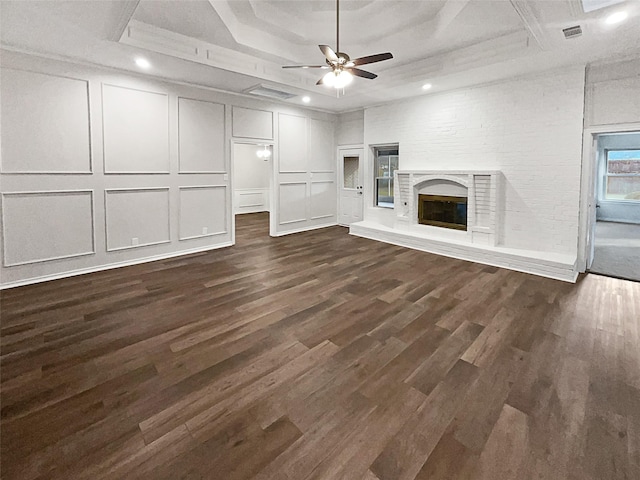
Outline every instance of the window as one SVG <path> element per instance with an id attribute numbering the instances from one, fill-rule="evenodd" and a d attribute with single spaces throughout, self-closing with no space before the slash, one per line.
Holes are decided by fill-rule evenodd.
<path id="1" fill-rule="evenodd" d="M 394 147 L 381 147 L 375 149 L 375 163 L 374 167 L 375 181 L 375 205 L 381 207 L 394 208 L 394 172 L 398 169 L 399 159 L 399 151 L 397 146 Z"/>
<path id="2" fill-rule="evenodd" d="M 606 157 L 605 188 L 605 200 L 611 200 L 630 201 L 640 202 L 640 150 L 606 150 Z"/>

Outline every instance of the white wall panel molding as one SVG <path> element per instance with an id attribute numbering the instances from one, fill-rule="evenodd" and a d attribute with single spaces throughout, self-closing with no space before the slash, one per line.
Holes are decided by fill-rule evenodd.
<path id="1" fill-rule="evenodd" d="M 178 97 L 178 141 L 179 173 L 183 174 L 200 173 L 227 173 L 225 149 L 225 105 L 202 100 Z"/>
<path id="2" fill-rule="evenodd" d="M 88 80 L 29 71 L 5 68 L 2 73 L 1 93 L 2 139 L 2 161 L 0 167 L 2 174 L 92 174 L 92 166 L 89 89 Z"/>
<path id="3" fill-rule="evenodd" d="M 94 203 L 93 190 L 59 190 L 8 192 L 2 193 L 2 210 L 3 258 L 5 267 L 11 267 L 71 258 L 95 254 L 95 246 Z"/>
<path id="4" fill-rule="evenodd" d="M 169 147 L 169 96 L 165 93 L 150 91 L 103 83 L 102 88 L 103 136 L 104 173 L 109 174 L 170 174 Z"/>
<path id="5" fill-rule="evenodd" d="M 307 172 L 308 160 L 308 130 L 307 126 L 308 118 L 300 116 L 280 113 L 278 117 L 279 140 L 278 149 L 279 153 L 278 158 L 278 171 L 281 173 L 303 173 Z"/>
<path id="6" fill-rule="evenodd" d="M 308 139 L 309 148 L 308 159 L 309 160 L 308 171 L 315 173 L 329 173 L 335 171 L 334 145 L 335 145 L 334 132 L 333 124 L 327 121 L 313 119 L 309 119 L 308 126 L 309 130 Z"/>
<path id="7" fill-rule="evenodd" d="M 269 205 L 270 189 L 268 188 L 257 188 L 253 189 L 235 189 L 234 194 L 234 214 L 252 213 L 270 211 Z"/>
<path id="8" fill-rule="evenodd" d="M 178 216 L 179 228 L 179 240 L 182 241 L 211 236 L 220 235 L 228 233 L 228 216 L 227 185 L 199 185 L 179 187 L 179 212 Z"/>
<path id="9" fill-rule="evenodd" d="M 310 219 L 315 220 L 323 218 L 336 217 L 337 201 L 336 181 L 330 180 L 321 180 L 319 181 L 312 181 L 310 188 Z"/>
<path id="10" fill-rule="evenodd" d="M 278 224 L 283 225 L 307 221 L 307 182 L 280 182 L 279 187 L 278 205 L 279 219 Z"/>
<path id="11" fill-rule="evenodd" d="M 274 140 L 273 127 L 273 112 L 269 111 L 246 108 L 236 106 L 232 106 L 232 137 L 268 140 Z"/>
<path id="12" fill-rule="evenodd" d="M 105 225 L 106 243 L 108 252 L 161 244 L 170 242 L 170 208 L 169 187 L 145 187 L 145 188 L 105 189 Z"/>

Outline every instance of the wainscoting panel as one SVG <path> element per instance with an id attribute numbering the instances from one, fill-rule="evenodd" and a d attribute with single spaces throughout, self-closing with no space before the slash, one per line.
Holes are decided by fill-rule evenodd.
<path id="1" fill-rule="evenodd" d="M 337 195 L 335 181 L 314 181 L 311 183 L 310 212 L 312 220 L 323 218 L 335 217 L 337 208 Z"/>
<path id="2" fill-rule="evenodd" d="M 331 172 L 335 171 L 334 133 L 333 125 L 329 122 L 321 120 L 309 119 L 309 164 L 308 169 L 312 172 Z"/>
<path id="3" fill-rule="evenodd" d="M 94 234 L 93 193 L 90 189 L 75 191 L 55 191 L 4 193 L 2 199 L 3 232 L 4 244 L 4 266 L 8 267 L 88 255 L 95 253 Z"/>
<path id="4" fill-rule="evenodd" d="M 308 155 L 307 148 L 307 119 L 303 117 L 280 113 L 279 116 L 279 173 L 295 173 L 307 171 L 307 159 Z"/>
<path id="5" fill-rule="evenodd" d="M 307 217 L 306 208 L 307 201 L 306 196 L 307 186 L 306 182 L 292 182 L 290 183 L 281 183 L 279 189 L 279 223 L 280 225 L 298 222 L 305 222 Z"/>
<path id="6" fill-rule="evenodd" d="M 170 230 L 169 187 L 155 188 L 112 189 L 105 191 L 106 237 L 108 251 L 112 251 L 133 248 L 170 242 Z"/>
<path id="7" fill-rule="evenodd" d="M 252 213 L 269 211 L 269 188 L 264 189 L 236 189 L 234 193 L 235 211 L 236 214 L 247 213 Z"/>
<path id="8" fill-rule="evenodd" d="M 169 157 L 168 98 L 166 94 L 139 90 L 111 85 L 102 84 L 104 151 L 105 173 L 169 173 Z"/>
<path id="9" fill-rule="evenodd" d="M 258 110 L 234 106 L 232 110 L 232 135 L 235 137 L 272 140 L 274 138 L 273 131 L 273 112 Z"/>
<path id="10" fill-rule="evenodd" d="M 226 173 L 224 140 L 225 132 L 225 113 L 224 105 L 209 102 L 182 98 L 178 98 L 179 137 L 178 141 L 179 151 L 179 173 Z"/>
<path id="11" fill-rule="evenodd" d="M 186 240 L 227 233 L 227 194 L 225 185 L 207 185 L 203 186 L 180 187 L 179 192 L 179 240 Z"/>
<path id="12" fill-rule="evenodd" d="M 1 98 L 2 173 L 91 173 L 91 167 L 88 88 L 88 83 L 82 80 L 10 69 L 2 69 Z"/>

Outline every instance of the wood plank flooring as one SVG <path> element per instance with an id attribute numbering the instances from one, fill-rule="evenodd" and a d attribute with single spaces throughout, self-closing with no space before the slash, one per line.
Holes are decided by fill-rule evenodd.
<path id="1" fill-rule="evenodd" d="M 8 290 L 1 293 L 1 469 L 3 479 L 288 479 L 410 480 L 457 479 L 490 480 L 512 479 L 589 480 L 640 479 L 640 284 L 593 275 L 583 276 L 576 285 L 433 255 L 349 236 L 345 228 L 335 227 L 269 239 L 266 214 L 238 216 L 236 247 Z"/>

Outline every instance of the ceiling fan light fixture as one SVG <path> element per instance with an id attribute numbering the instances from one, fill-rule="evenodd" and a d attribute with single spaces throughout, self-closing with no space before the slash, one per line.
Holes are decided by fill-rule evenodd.
<path id="1" fill-rule="evenodd" d="M 337 89 L 341 89 L 351 83 L 353 79 L 353 75 L 345 70 L 340 70 L 336 69 L 336 70 L 329 72 L 324 76 L 323 80 L 323 84 Z"/>

